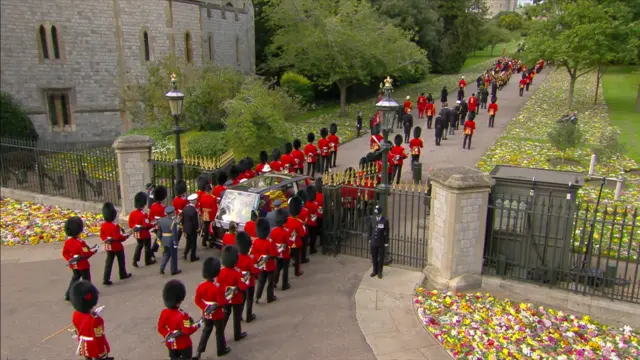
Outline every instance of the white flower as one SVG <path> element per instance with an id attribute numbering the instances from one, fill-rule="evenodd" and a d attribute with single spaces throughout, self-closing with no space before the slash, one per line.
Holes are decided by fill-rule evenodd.
<path id="1" fill-rule="evenodd" d="M 630 326 L 626 325 L 623 328 L 624 334 L 627 335 L 631 335 L 633 329 Z"/>
<path id="2" fill-rule="evenodd" d="M 522 346 L 521 344 L 522 351 L 524 355 L 529 356 L 531 355 L 531 350 L 527 345 L 523 344 Z"/>

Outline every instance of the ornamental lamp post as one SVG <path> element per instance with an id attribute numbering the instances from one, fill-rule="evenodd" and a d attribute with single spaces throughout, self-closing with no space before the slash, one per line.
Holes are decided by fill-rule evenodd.
<path id="1" fill-rule="evenodd" d="M 174 127 L 175 138 L 176 158 L 174 162 L 177 170 L 176 180 L 183 180 L 183 166 L 184 162 L 181 155 L 180 135 L 183 130 L 180 128 L 179 120 L 182 110 L 184 94 L 178 91 L 177 84 L 177 77 L 174 72 L 171 76 L 171 90 L 164 95 L 169 104 L 171 112 L 175 122 Z"/>

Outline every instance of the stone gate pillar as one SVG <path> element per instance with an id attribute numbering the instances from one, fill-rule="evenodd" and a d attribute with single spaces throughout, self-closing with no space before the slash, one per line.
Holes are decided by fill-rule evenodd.
<path id="1" fill-rule="evenodd" d="M 432 183 L 431 213 L 430 220 L 430 234 L 428 246 L 428 264 L 425 270 L 428 279 L 432 285 L 441 290 L 462 291 L 468 289 L 480 287 L 483 281 L 481 276 L 486 223 L 488 207 L 488 197 L 493 180 L 486 174 L 472 168 L 461 166 L 434 169 L 428 178 Z"/>
<path id="2" fill-rule="evenodd" d="M 153 141 L 149 136 L 133 135 L 131 136 L 122 136 L 115 140 L 112 146 L 116 150 L 119 175 L 119 183 L 121 191 L 121 204 L 120 219 L 125 220 L 128 218 L 128 214 L 133 210 L 133 200 L 136 193 L 145 190 L 145 185 L 151 182 L 152 173 L 151 152 Z"/>

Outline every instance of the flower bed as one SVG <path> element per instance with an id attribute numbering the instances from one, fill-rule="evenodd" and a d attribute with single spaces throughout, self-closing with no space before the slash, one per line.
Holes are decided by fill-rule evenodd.
<path id="1" fill-rule="evenodd" d="M 505 359 L 638 359 L 640 355 L 640 338 L 629 326 L 619 329 L 602 325 L 592 320 L 587 316 L 581 318 L 553 310 L 522 303 L 518 304 L 496 298 L 488 294 L 444 293 L 419 289 L 414 301 L 420 318 L 427 329 L 455 359 L 472 359 L 476 360 Z"/>
<path id="2" fill-rule="evenodd" d="M 64 226 L 66 219 L 72 216 L 80 216 L 85 223 L 84 231 L 80 237 L 85 238 L 89 236 L 98 235 L 103 216 L 92 213 L 83 213 L 54 206 L 49 206 L 27 202 L 22 202 L 7 198 L 0 199 L 1 223 L 0 227 L 1 233 L 1 244 L 7 246 L 59 242 L 65 241 Z"/>

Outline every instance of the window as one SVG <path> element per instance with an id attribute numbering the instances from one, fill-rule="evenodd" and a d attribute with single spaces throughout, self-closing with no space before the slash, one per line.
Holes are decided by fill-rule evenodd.
<path id="1" fill-rule="evenodd" d="M 68 91 L 53 91 L 46 93 L 50 124 L 53 130 L 57 130 L 68 129 L 72 125 L 70 105 L 70 97 Z"/>
<path id="2" fill-rule="evenodd" d="M 186 61 L 190 63 L 192 60 L 192 51 L 191 40 L 191 36 L 189 32 L 185 33 L 185 55 Z"/>
<path id="3" fill-rule="evenodd" d="M 40 48 L 42 55 L 44 59 L 49 59 L 48 46 L 47 42 L 46 31 L 44 25 L 40 25 L 39 30 L 39 38 Z"/>
<path id="4" fill-rule="evenodd" d="M 53 49 L 54 58 L 56 59 L 60 59 L 60 54 L 58 38 L 58 34 L 56 26 L 52 26 L 51 29 L 51 34 Z"/>
<path id="5" fill-rule="evenodd" d="M 209 60 L 212 61 L 213 61 L 213 39 L 211 34 L 209 34 L 208 39 L 208 44 Z"/>
<path id="6" fill-rule="evenodd" d="M 236 52 L 236 60 L 237 64 L 240 64 L 240 41 L 239 36 L 236 36 L 235 48 Z"/>
<path id="7" fill-rule="evenodd" d="M 233 4 L 229 2 L 230 3 L 226 3 L 225 7 L 230 8 L 228 9 L 233 10 Z"/>
<path id="8" fill-rule="evenodd" d="M 211 18 L 212 16 L 211 8 L 208 8 L 206 9 L 207 13 L 207 18 Z"/>
<path id="9" fill-rule="evenodd" d="M 145 61 L 148 62 L 150 61 L 150 48 L 148 32 L 144 30 L 143 34 L 143 38 L 144 54 Z"/>

